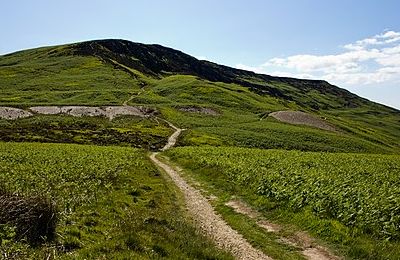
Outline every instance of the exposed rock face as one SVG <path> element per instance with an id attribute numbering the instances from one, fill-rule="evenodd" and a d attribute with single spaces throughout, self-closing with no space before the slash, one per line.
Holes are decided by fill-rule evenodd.
<path id="1" fill-rule="evenodd" d="M 292 124 L 298 124 L 310 126 L 330 131 L 337 131 L 334 127 L 324 120 L 313 115 L 306 113 L 298 111 L 279 111 L 271 113 L 270 112 L 269 116 L 273 117 L 282 122 L 284 122 Z"/>
<path id="2" fill-rule="evenodd" d="M 29 112 L 22 109 L 15 108 L 9 107 L 0 107 L 0 118 L 5 119 L 12 119 L 10 120 L 21 118 L 32 116 L 32 113 Z"/>
<path id="3" fill-rule="evenodd" d="M 141 116 L 139 117 L 145 116 L 145 114 L 141 109 L 137 107 L 127 106 L 110 106 L 104 108 L 107 117 L 108 117 L 111 119 L 119 115 L 126 115 Z"/>
<path id="4" fill-rule="evenodd" d="M 105 111 L 98 107 L 77 106 L 76 106 L 63 106 L 65 107 L 61 107 L 61 113 L 68 114 L 74 116 L 106 116 L 106 115 Z"/>
<path id="5" fill-rule="evenodd" d="M 40 114 L 52 115 L 56 114 L 60 114 L 61 112 L 61 107 L 53 106 L 38 106 L 36 107 L 31 107 L 30 110 L 35 113 Z"/>

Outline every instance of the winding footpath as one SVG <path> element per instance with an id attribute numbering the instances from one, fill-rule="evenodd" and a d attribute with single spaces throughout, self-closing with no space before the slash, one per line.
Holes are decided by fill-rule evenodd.
<path id="1" fill-rule="evenodd" d="M 215 241 L 219 248 L 229 251 L 238 259 L 272 259 L 259 250 L 251 246 L 251 244 L 241 235 L 235 230 L 230 227 L 214 210 L 212 206 L 206 198 L 199 191 L 188 184 L 173 167 L 157 159 L 158 152 L 152 152 L 150 158 L 155 165 L 163 169 L 170 177 L 182 192 L 184 195 L 186 205 L 189 212 L 193 217 L 197 224 L 202 230 L 208 236 Z M 167 124 L 176 131 L 169 137 L 167 144 L 160 150 L 163 151 L 168 150 L 174 146 L 183 129 L 178 128 L 166 120 Z"/>

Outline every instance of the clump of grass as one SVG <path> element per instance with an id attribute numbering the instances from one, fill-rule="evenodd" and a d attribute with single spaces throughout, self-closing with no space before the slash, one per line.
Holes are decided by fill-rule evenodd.
<path id="1" fill-rule="evenodd" d="M 54 203 L 49 199 L 43 196 L 26 196 L 8 191 L 5 187 L 0 187 L 0 224 L 14 227 L 15 231 L 15 239 L 24 240 L 30 244 L 35 245 L 54 240 L 57 222 L 57 209 Z"/>

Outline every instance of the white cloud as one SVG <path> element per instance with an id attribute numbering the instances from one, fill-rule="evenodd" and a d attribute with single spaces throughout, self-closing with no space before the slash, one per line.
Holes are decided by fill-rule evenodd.
<path id="1" fill-rule="evenodd" d="M 282 77 L 292 77 L 306 79 L 311 79 L 316 78 L 313 75 L 305 73 L 293 73 L 282 71 L 274 71 L 270 74 L 273 75 L 274 75 Z"/>
<path id="2" fill-rule="evenodd" d="M 375 36 L 376 39 L 383 39 L 383 42 L 379 42 L 383 44 L 393 43 L 399 41 L 400 41 L 400 32 L 391 31 L 387 31 L 382 34 L 378 35 Z"/>
<path id="3" fill-rule="evenodd" d="M 386 32 L 382 34 L 377 36 L 377 37 L 382 38 L 391 38 L 391 39 L 400 37 L 400 32 L 388 31 L 386 31 Z"/>
<path id="4" fill-rule="evenodd" d="M 246 70 L 248 71 L 252 71 L 256 73 L 262 74 L 266 74 L 266 71 L 261 67 L 257 67 L 249 66 L 242 64 L 237 64 L 235 67 L 238 69 Z"/>
<path id="5" fill-rule="evenodd" d="M 325 79 L 335 84 L 347 86 L 392 82 L 400 82 L 400 32 L 390 31 L 384 31 L 383 33 L 344 45 L 340 52 L 336 54 L 321 55 L 301 54 L 285 57 L 279 57 L 273 58 L 258 66 L 249 66 L 242 64 L 238 64 L 237 67 L 242 69 L 251 70 L 255 72 L 273 75 L 304 78 Z"/>
<path id="6" fill-rule="evenodd" d="M 351 43 L 344 46 L 344 48 L 349 49 L 363 49 L 369 45 L 379 45 L 397 42 L 398 41 L 400 40 L 400 34 L 399 32 L 391 31 L 385 31 L 384 33 L 376 35 L 372 37 L 356 41 L 355 43 Z"/>
<path id="7" fill-rule="evenodd" d="M 316 71 L 331 72 L 339 70 L 339 71 L 343 71 L 344 67 L 354 72 L 354 68 L 358 70 L 358 63 L 364 61 L 375 58 L 383 57 L 382 53 L 375 49 L 370 50 L 354 50 L 346 52 L 341 54 L 335 55 L 296 55 L 285 58 L 275 58 L 271 59 L 261 66 L 267 67 L 274 66 L 285 67 L 296 70 L 309 72 Z"/>
<path id="8" fill-rule="evenodd" d="M 197 56 L 195 55 L 194 57 L 199 60 L 210 60 L 205 56 Z"/>
<path id="9" fill-rule="evenodd" d="M 350 86 L 355 85 L 362 85 L 382 83 L 393 80 L 397 77 L 400 70 L 395 68 L 383 68 L 373 72 L 352 73 L 336 74 L 327 74 L 322 76 L 322 79 L 332 82 L 341 82 L 346 85 Z"/>
<path id="10" fill-rule="evenodd" d="M 400 53 L 395 54 L 386 56 L 376 59 L 377 62 L 383 66 L 388 67 L 388 66 L 397 67 L 397 66 L 400 67 Z"/>

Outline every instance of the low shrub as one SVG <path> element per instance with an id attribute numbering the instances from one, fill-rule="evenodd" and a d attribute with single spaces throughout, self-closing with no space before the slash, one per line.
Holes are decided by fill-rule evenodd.
<path id="1" fill-rule="evenodd" d="M 0 187 L 0 224 L 11 226 L 15 228 L 15 238 L 19 240 L 25 240 L 30 244 L 36 245 L 45 242 L 51 241 L 55 239 L 55 235 L 57 220 L 57 210 L 55 204 L 49 199 L 44 196 L 37 195 L 31 196 L 25 196 L 18 193 L 13 193 L 2 187 Z"/>

